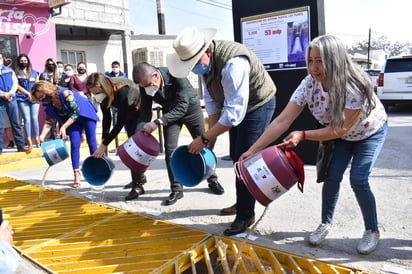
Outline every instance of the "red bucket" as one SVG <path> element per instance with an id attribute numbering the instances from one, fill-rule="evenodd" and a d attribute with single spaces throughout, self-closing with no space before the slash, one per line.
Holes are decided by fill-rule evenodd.
<path id="1" fill-rule="evenodd" d="M 258 202 L 265 206 L 285 193 L 294 185 L 299 181 L 299 189 L 303 192 L 304 173 L 303 168 L 304 164 L 296 154 L 291 150 L 284 151 L 276 146 L 272 146 L 252 155 L 246 159 L 235 163 L 235 171 L 239 179 L 243 181 L 249 191 Z"/>
<path id="2" fill-rule="evenodd" d="M 156 158 L 160 151 L 160 145 L 158 141 L 150 134 L 142 131 L 136 133 L 118 148 L 118 155 L 121 160 L 128 168 L 137 173 L 144 173 L 147 168 Z"/>

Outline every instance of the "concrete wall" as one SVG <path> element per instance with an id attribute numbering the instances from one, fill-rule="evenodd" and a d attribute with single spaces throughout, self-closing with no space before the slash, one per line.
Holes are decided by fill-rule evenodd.
<path id="1" fill-rule="evenodd" d="M 53 23 L 64 25 L 83 26 L 93 28 L 105 29 L 124 30 L 130 32 L 130 25 L 128 4 L 128 0 L 118 0 L 114 1 L 110 0 L 71 0 L 70 4 L 63 6 L 61 15 L 52 18 Z"/>

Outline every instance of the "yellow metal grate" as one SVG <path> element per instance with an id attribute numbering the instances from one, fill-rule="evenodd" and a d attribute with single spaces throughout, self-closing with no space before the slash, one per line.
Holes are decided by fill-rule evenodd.
<path id="1" fill-rule="evenodd" d="M 130 212 L 110 206 L 89 201 L 69 194 L 27 183 L 6 177 L 0 177 L 0 206 L 3 210 L 4 218 L 10 221 L 15 231 L 15 245 L 23 254 L 43 267 L 45 272 L 58 273 L 231 273 L 236 262 L 237 267 L 235 273 L 364 273 L 362 271 L 302 256 L 247 243 L 241 253 L 240 259 L 237 258 L 241 242 L 230 238 L 213 235 L 209 233 L 158 219 L 154 217 Z"/>

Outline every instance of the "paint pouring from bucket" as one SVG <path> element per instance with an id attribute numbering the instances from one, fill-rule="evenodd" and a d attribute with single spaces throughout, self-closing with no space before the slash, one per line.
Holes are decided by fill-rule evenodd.
<path id="1" fill-rule="evenodd" d="M 63 161 L 64 160 L 69 157 L 69 152 L 66 145 L 66 142 L 61 139 L 55 139 L 57 140 L 53 140 L 41 143 L 42 156 L 46 159 L 47 163 L 51 166 L 58 163 Z"/>
<path id="2" fill-rule="evenodd" d="M 127 140 L 122 145 L 118 147 L 118 153 L 119 157 L 124 164 L 131 170 L 137 173 L 144 173 L 145 171 L 156 158 L 160 151 L 160 145 L 158 141 L 151 134 L 141 131 L 136 133 Z"/>
<path id="3" fill-rule="evenodd" d="M 189 153 L 188 146 L 180 146 L 172 153 L 171 158 L 171 166 L 172 172 L 176 180 L 180 183 L 185 186 L 192 187 L 198 185 L 202 181 L 210 176 L 214 171 L 216 169 L 217 161 L 216 157 L 212 150 L 208 148 L 204 148 L 199 154 L 195 154 Z"/>
<path id="4" fill-rule="evenodd" d="M 250 192 L 258 202 L 265 206 L 285 193 L 294 185 L 298 182 L 299 189 L 303 192 L 304 174 L 303 163 L 293 150 L 288 150 L 284 151 L 276 146 L 272 146 L 252 155 L 246 159 L 239 161 L 235 163 L 235 171 L 237 175 L 244 183 Z"/>
<path id="5" fill-rule="evenodd" d="M 110 158 L 106 156 L 102 156 L 101 158 L 97 158 L 92 156 L 90 156 L 84 160 L 82 166 L 82 172 L 83 176 L 90 185 L 95 186 L 101 186 L 105 184 L 110 178 L 112 174 L 114 168 L 114 164 Z"/>

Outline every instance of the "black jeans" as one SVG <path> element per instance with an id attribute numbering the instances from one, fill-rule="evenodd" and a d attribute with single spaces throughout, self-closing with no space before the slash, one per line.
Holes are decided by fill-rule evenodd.
<path id="1" fill-rule="evenodd" d="M 170 157 L 173 152 L 176 148 L 178 144 L 178 138 L 181 131 L 183 125 L 185 125 L 189 131 L 193 139 L 194 139 L 206 131 L 205 130 L 204 119 L 202 111 L 200 107 L 197 111 L 186 115 L 182 118 L 175 122 L 171 123 L 164 127 L 164 137 L 165 157 L 169 180 L 170 181 L 171 191 L 182 191 L 183 187 L 174 177 L 171 167 L 170 162 Z M 217 177 L 214 173 L 207 179 L 209 183 L 210 182 L 217 181 Z"/>

